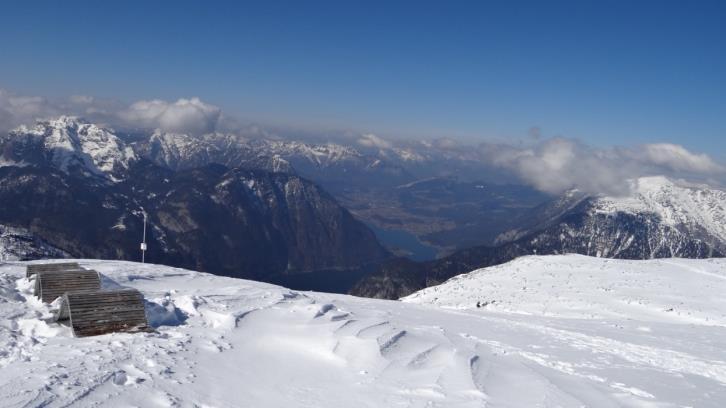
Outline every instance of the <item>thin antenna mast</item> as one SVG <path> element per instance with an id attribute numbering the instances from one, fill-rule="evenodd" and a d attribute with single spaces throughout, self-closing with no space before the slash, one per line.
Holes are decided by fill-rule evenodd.
<path id="1" fill-rule="evenodd" d="M 146 229 L 147 217 L 145 212 L 142 214 L 144 215 L 143 230 L 143 240 L 140 246 L 142 254 L 142 263 L 145 263 L 145 251 L 147 250 L 146 237 Z"/>

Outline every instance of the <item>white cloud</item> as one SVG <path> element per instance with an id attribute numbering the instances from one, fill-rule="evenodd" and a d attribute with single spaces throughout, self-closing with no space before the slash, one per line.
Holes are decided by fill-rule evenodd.
<path id="1" fill-rule="evenodd" d="M 36 96 L 25 96 L 19 95 L 0 89 L 0 131 L 5 131 L 13 128 L 21 124 L 32 122 L 37 118 L 51 115 L 58 114 L 58 110 L 45 98 Z"/>
<path id="2" fill-rule="evenodd" d="M 668 143 L 651 144 L 643 145 L 639 152 L 644 160 L 649 163 L 668 168 L 674 171 L 681 171 L 707 174 L 724 172 L 724 167 L 718 164 L 706 154 L 698 154 L 690 152 L 682 146 Z"/>
<path id="3" fill-rule="evenodd" d="M 586 191 L 595 192 L 602 192 L 619 195 L 627 193 L 629 186 L 624 181 L 627 177 L 627 169 L 617 165 L 615 160 L 576 141 L 562 138 L 553 138 L 545 141 L 532 148 L 520 148 L 503 145 L 484 145 L 484 155 L 493 165 L 513 171 L 525 182 L 542 191 L 555 194 L 571 188 L 579 188 Z"/>
<path id="4" fill-rule="evenodd" d="M 6 131 L 23 124 L 32 124 L 37 120 L 63 115 L 81 116 L 92 121 L 106 124 L 136 127 L 158 128 L 165 131 L 195 134 L 202 134 L 215 131 L 219 126 L 228 129 L 235 126 L 234 122 L 224 118 L 219 107 L 203 102 L 199 98 L 181 99 L 174 102 L 159 100 L 141 100 L 128 105 L 112 99 L 100 99 L 86 95 L 73 95 L 67 98 L 50 101 L 44 97 L 19 95 L 0 89 L 0 131 Z"/>
<path id="5" fill-rule="evenodd" d="M 32 125 L 36 120 L 46 119 L 63 115 L 81 116 L 89 120 L 100 123 L 108 123 L 117 121 L 117 113 L 124 105 L 115 100 L 100 100 L 91 96 L 75 95 L 65 98 L 53 100 L 38 96 L 20 95 L 0 89 L 0 131 L 8 131 L 20 125 Z"/>
<path id="6" fill-rule="evenodd" d="M 374 134 L 369 133 L 361 135 L 357 140 L 357 143 L 362 146 L 369 147 L 373 147 L 381 149 L 388 149 L 392 147 L 392 143 Z"/>
<path id="7" fill-rule="evenodd" d="M 682 146 L 673 144 L 650 144 L 629 148 L 595 149 L 575 140 L 562 138 L 550 138 L 530 147 L 518 147 L 506 145 L 482 144 L 481 149 L 484 160 L 498 167 L 512 171 L 525 182 L 542 191 L 555 194 L 575 187 L 589 193 L 601 193 L 615 195 L 628 194 L 630 186 L 627 179 L 651 175 L 667 175 L 680 177 L 687 173 L 701 179 L 724 172 L 724 167 L 718 164 L 706 154 L 692 153 Z"/>
<path id="8" fill-rule="evenodd" d="M 221 117 L 221 108 L 206 103 L 197 98 L 180 99 L 172 103 L 161 100 L 143 100 L 134 103 L 119 113 L 119 117 L 127 123 L 137 126 L 157 128 L 169 132 L 174 132 L 196 134 L 202 134 L 212 132 L 216 129 Z"/>

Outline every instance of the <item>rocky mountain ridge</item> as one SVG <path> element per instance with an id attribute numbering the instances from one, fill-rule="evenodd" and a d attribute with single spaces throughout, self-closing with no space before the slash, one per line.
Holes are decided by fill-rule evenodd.
<path id="1" fill-rule="evenodd" d="M 143 213 L 148 215 L 148 260 L 170 265 L 190 267 L 223 275 L 269 280 L 273 277 L 324 270 L 345 271 L 386 258 L 389 254 L 380 245 L 372 232 L 342 207 L 320 186 L 295 174 L 268 169 L 266 165 L 284 166 L 284 159 L 255 156 L 235 167 L 224 166 L 213 160 L 194 167 L 160 165 L 137 145 L 127 144 L 110 130 L 75 118 L 63 117 L 53 120 L 40 122 L 34 127 L 20 127 L 0 140 L 0 224 L 27 232 L 32 239 L 27 239 L 27 254 L 40 253 L 32 244 L 37 241 L 58 250 L 57 256 L 65 255 L 112 259 L 138 259 Z"/>

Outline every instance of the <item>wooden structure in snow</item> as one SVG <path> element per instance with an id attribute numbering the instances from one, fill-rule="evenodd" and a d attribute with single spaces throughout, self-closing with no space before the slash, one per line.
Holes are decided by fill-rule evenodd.
<path id="1" fill-rule="evenodd" d="M 39 272 L 49 272 L 69 270 L 80 270 L 82 269 L 77 262 L 67 262 L 65 263 L 60 263 L 38 264 L 31 264 L 27 265 L 26 270 L 26 277 L 30 278 L 32 276 Z"/>
<path id="2" fill-rule="evenodd" d="M 35 272 L 36 277 L 35 281 L 34 294 L 46 303 L 51 303 L 66 292 L 75 291 L 97 291 L 101 289 L 99 273 L 93 270 L 78 269 L 80 270 L 49 271 L 39 272 Z"/>
<path id="3" fill-rule="evenodd" d="M 143 294 L 134 289 L 122 289 L 118 290 L 85 292 L 68 292 L 63 295 L 60 308 L 57 312 L 56 320 L 69 322 L 75 336 L 80 337 L 92 336 L 114 332 L 128 332 L 151 331 L 146 317 Z"/>
<path id="4" fill-rule="evenodd" d="M 81 268 L 77 263 L 32 264 L 27 266 L 26 276 L 35 278 L 34 294 L 45 303 L 50 303 L 60 297 L 62 302 L 55 315 L 56 321 L 69 321 L 74 335 L 78 337 L 92 336 L 114 332 L 137 332 L 150 330 L 146 316 L 143 295 L 135 289 L 101 290 L 101 280 L 98 272 Z"/>

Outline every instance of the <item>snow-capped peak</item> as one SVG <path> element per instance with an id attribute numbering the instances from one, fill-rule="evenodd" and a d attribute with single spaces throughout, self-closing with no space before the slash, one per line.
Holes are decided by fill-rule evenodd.
<path id="1" fill-rule="evenodd" d="M 73 116 L 61 116 L 53 119 L 38 121 L 33 127 L 21 126 L 10 132 L 10 140 L 24 137 L 31 137 L 40 140 L 45 151 L 49 153 L 49 158 L 54 165 L 63 171 L 67 171 L 74 166 L 79 166 L 90 173 L 116 180 L 114 174 L 116 170 L 127 169 L 130 161 L 137 158 L 131 147 L 126 146 L 111 130 Z"/>
<path id="2" fill-rule="evenodd" d="M 704 185 L 695 185 L 680 181 L 675 181 L 662 176 L 642 177 L 631 181 L 631 194 L 624 197 L 611 197 L 607 196 L 597 197 L 593 203 L 594 212 L 603 213 L 628 212 L 636 214 L 641 213 L 648 213 L 657 215 L 663 223 L 676 227 L 682 226 L 691 229 L 700 229 L 726 242 L 726 191 Z"/>
<path id="3" fill-rule="evenodd" d="M 275 154 L 285 157 L 295 156 L 302 157 L 315 164 L 325 166 L 334 163 L 362 157 L 361 153 L 354 148 L 333 143 L 317 144 L 312 144 L 301 142 L 284 140 L 286 141 L 268 141 L 266 149 Z"/>

